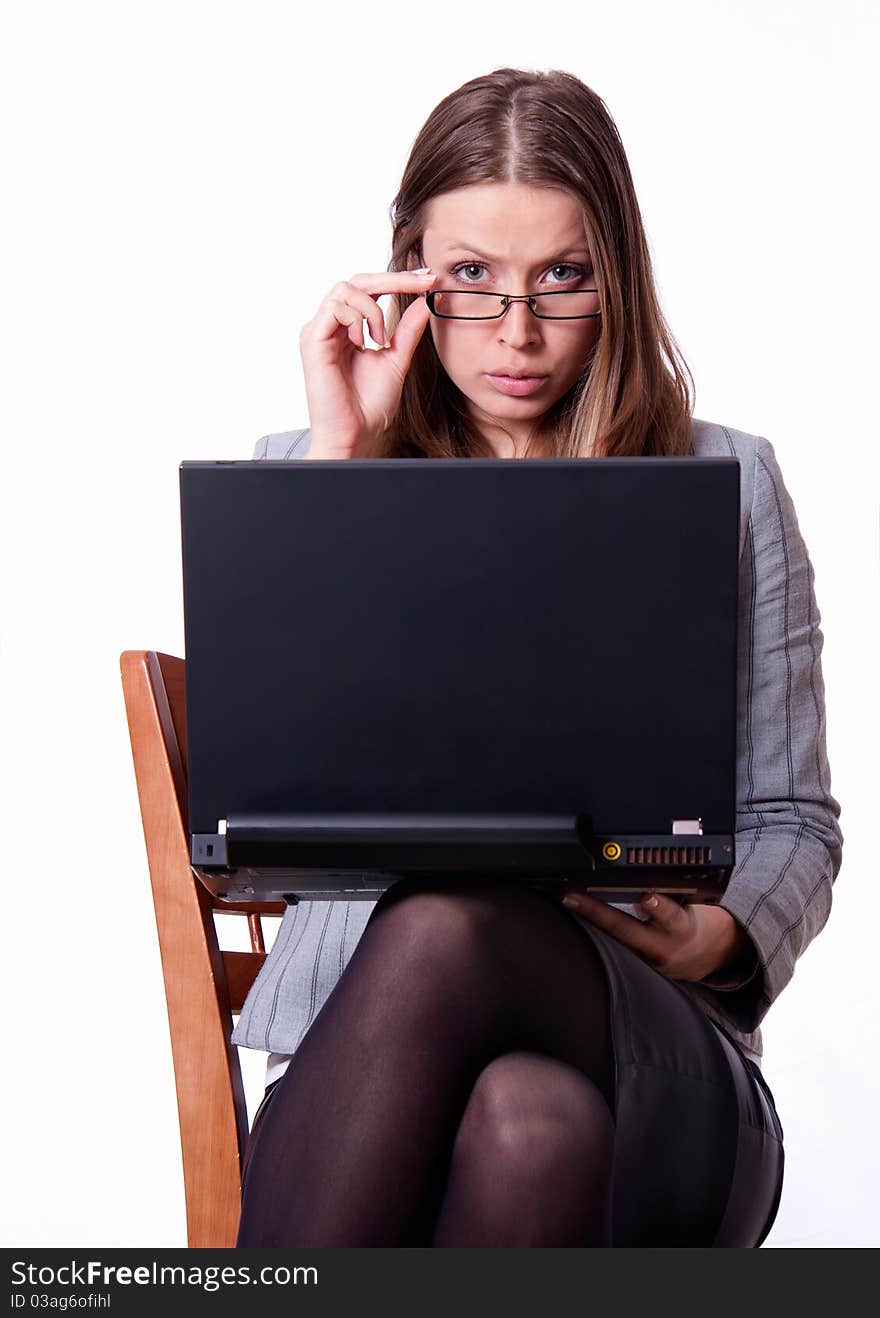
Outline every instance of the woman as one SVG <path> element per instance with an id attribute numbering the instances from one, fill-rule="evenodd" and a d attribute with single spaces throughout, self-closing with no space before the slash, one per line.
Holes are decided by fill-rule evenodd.
<path id="1" fill-rule="evenodd" d="M 438 105 L 415 141 L 394 206 L 391 268 L 336 284 L 300 336 L 311 429 L 262 440 L 256 456 L 336 460 L 354 457 L 488 457 L 732 454 L 740 459 L 742 493 L 736 866 L 721 906 L 683 906 L 654 893 L 630 909 L 575 895 L 563 905 L 524 886 L 483 881 L 464 890 L 439 880 L 399 881 L 376 903 L 303 903 L 289 911 L 235 1031 L 234 1042 L 271 1051 L 269 1084 L 248 1144 L 239 1245 L 757 1246 L 773 1224 L 783 1179 L 782 1130 L 760 1068 L 760 1020 L 791 977 L 796 959 L 826 920 L 843 844 L 825 749 L 821 636 L 807 553 L 769 441 L 691 418 L 691 379 L 660 313 L 637 200 L 622 145 L 602 100 L 571 75 L 501 69 L 465 84 Z M 394 295 L 387 325 L 376 297 Z M 365 346 L 363 321 L 378 347 Z"/>

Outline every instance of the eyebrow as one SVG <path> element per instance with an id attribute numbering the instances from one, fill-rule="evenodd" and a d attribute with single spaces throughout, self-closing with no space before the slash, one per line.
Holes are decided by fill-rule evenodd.
<path id="1" fill-rule="evenodd" d="M 569 256 L 585 254 L 589 256 L 588 250 L 585 244 L 575 244 L 565 250 L 560 251 L 537 263 L 536 269 L 545 266 Z M 470 252 L 481 260 L 492 262 L 500 262 L 501 258 L 478 252 L 477 248 L 466 243 L 455 241 L 447 246 L 445 256 L 454 251 Z"/>

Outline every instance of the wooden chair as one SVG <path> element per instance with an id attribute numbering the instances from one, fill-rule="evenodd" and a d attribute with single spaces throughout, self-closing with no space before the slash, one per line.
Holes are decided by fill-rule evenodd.
<path id="1" fill-rule="evenodd" d="M 197 878 L 188 858 L 187 757 L 183 660 L 153 651 L 126 651 L 120 656 L 121 674 L 152 887 L 165 986 L 178 1105 L 185 1188 L 188 1242 L 190 1247 L 234 1247 L 240 1208 L 241 1161 L 249 1129 L 238 1050 L 230 1041 L 233 1013 L 238 1012 L 266 956 L 260 914 L 284 915 L 285 906 L 277 902 L 231 903 L 218 901 Z M 214 920 L 214 911 L 238 912 L 248 920 L 251 952 L 220 951 Z"/>

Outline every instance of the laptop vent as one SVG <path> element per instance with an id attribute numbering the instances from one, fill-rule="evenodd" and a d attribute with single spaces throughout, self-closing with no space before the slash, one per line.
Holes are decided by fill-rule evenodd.
<path id="1" fill-rule="evenodd" d="M 654 846 L 652 847 L 627 847 L 627 864 L 634 865 L 701 864 L 711 864 L 712 846 Z"/>

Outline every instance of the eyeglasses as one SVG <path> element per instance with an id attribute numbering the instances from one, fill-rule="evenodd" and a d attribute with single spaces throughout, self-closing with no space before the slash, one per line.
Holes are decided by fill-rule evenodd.
<path id="1" fill-rule="evenodd" d="M 441 318 L 476 320 L 499 319 L 505 315 L 510 305 L 517 301 L 525 301 L 533 315 L 540 319 L 567 320 L 594 318 L 600 316 L 599 297 L 596 288 L 517 296 L 470 290 L 433 290 L 426 293 L 426 301 L 432 314 Z"/>

